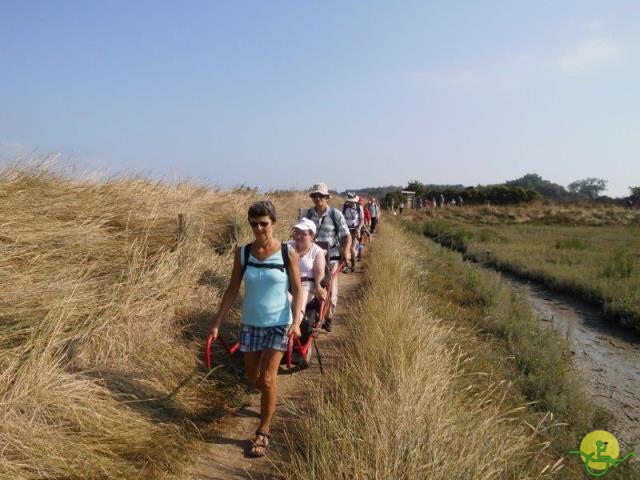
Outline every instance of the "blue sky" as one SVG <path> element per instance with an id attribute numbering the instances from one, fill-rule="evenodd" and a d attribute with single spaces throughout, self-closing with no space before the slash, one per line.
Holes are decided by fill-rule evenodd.
<path id="1" fill-rule="evenodd" d="M 4 160 L 35 151 L 41 154 L 58 152 L 82 167 L 107 173 L 128 172 L 167 178 L 193 178 L 225 187 L 243 184 L 265 188 L 304 187 L 321 180 L 336 188 L 399 184 L 415 179 L 428 183 L 462 183 L 468 185 L 497 183 L 532 172 L 564 185 L 576 179 L 594 176 L 608 179 L 610 196 L 627 195 L 629 185 L 640 185 L 640 1 L 569 1 L 397 2 L 381 1 L 129 2 L 0 1 L 0 158 Z"/>

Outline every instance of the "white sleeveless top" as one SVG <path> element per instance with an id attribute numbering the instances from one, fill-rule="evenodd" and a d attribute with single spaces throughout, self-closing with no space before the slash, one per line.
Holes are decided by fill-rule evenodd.
<path id="1" fill-rule="evenodd" d="M 307 277 L 310 278 L 314 278 L 314 273 L 313 268 L 315 260 L 318 255 L 325 255 L 326 251 L 313 242 L 311 247 L 305 254 L 300 256 L 298 264 L 301 278 Z M 295 241 L 287 242 L 291 247 L 295 249 Z"/>

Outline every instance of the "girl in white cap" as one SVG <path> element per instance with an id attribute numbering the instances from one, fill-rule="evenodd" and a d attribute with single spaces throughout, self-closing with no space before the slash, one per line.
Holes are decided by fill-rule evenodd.
<path id="1" fill-rule="evenodd" d="M 315 243 L 316 227 L 315 223 L 307 218 L 302 218 L 293 228 L 293 239 L 290 243 L 298 254 L 299 260 L 298 264 L 300 273 L 303 293 L 301 304 L 303 308 L 316 297 L 322 300 L 326 299 L 327 292 L 321 283 L 325 273 L 326 261 L 325 257 L 327 252 Z"/>

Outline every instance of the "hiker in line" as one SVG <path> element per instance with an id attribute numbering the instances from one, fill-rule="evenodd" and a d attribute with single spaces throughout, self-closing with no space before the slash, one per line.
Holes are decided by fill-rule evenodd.
<path id="1" fill-rule="evenodd" d="M 350 270 L 355 271 L 356 262 L 358 254 L 361 230 L 364 224 L 364 214 L 363 209 L 359 202 L 359 197 L 354 193 L 348 193 L 346 201 L 343 205 L 342 211 L 351 236 L 351 247 L 350 245 L 351 256 Z"/>
<path id="2" fill-rule="evenodd" d="M 399 205 L 399 213 L 402 214 L 403 212 L 403 210 L 405 206 L 404 202 L 402 201 Z"/>
<path id="3" fill-rule="evenodd" d="M 303 314 L 306 306 L 315 298 L 321 300 L 325 300 L 327 295 L 327 289 L 322 285 L 326 272 L 326 261 L 325 256 L 327 252 L 314 242 L 316 234 L 316 226 L 314 222 L 304 217 L 293 226 L 293 240 L 287 243 L 295 250 L 299 258 L 299 271 L 302 289 L 301 309 Z"/>
<path id="4" fill-rule="evenodd" d="M 295 251 L 273 237 L 273 231 L 276 220 L 275 207 L 269 200 L 252 203 L 248 211 L 248 218 L 255 240 L 251 243 L 236 249 L 230 282 L 224 294 L 218 311 L 212 323 L 210 334 L 217 339 L 219 327 L 237 296 L 243 276 L 245 281 L 245 293 L 243 301 L 240 338 L 240 351 L 244 353 L 246 374 L 250 384 L 261 391 L 260 423 L 251 444 L 250 455 L 255 456 L 264 456 L 269 445 L 271 421 L 274 415 L 277 398 L 277 372 L 288 342 L 288 335 L 300 336 L 301 310 L 301 287 L 298 266 L 298 256 Z M 288 296 L 291 287 L 292 301 Z"/>
<path id="5" fill-rule="evenodd" d="M 367 206 L 371 216 L 371 224 L 370 233 L 374 235 L 376 228 L 380 215 L 380 208 L 375 197 L 371 197 L 369 202 Z"/>
<path id="6" fill-rule="evenodd" d="M 370 236 L 371 218 L 371 214 L 368 207 L 364 202 L 364 197 L 360 197 L 359 202 L 361 207 L 364 214 L 364 223 L 361 229 L 360 236 L 360 243 L 359 248 L 357 254 L 357 259 L 361 260 L 362 255 L 362 251 L 365 245 L 369 242 Z"/>
<path id="7" fill-rule="evenodd" d="M 359 199 L 359 203 L 362 208 L 364 216 L 364 226 L 368 228 L 369 229 L 371 225 L 371 214 L 368 206 L 369 205 L 364 203 L 364 197 L 360 197 Z"/>
<path id="8" fill-rule="evenodd" d="M 329 251 L 330 269 L 332 273 L 338 266 L 341 258 L 349 264 L 350 258 L 351 237 L 344 216 L 340 210 L 329 206 L 328 202 L 331 196 L 325 183 L 319 183 L 314 185 L 309 193 L 309 197 L 313 200 L 314 206 L 306 211 L 303 216 L 314 222 L 316 226 L 316 243 Z M 330 333 L 332 326 L 332 319 L 337 306 L 338 292 L 338 280 L 337 275 L 333 280 L 332 288 L 331 305 L 322 327 Z"/>
<path id="9" fill-rule="evenodd" d="M 445 204 L 445 198 L 443 194 L 441 194 L 439 198 L 440 204 L 440 208 L 444 208 Z"/>

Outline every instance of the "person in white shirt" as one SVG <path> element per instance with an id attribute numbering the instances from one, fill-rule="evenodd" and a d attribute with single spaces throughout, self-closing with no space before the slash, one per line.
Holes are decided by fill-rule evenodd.
<path id="1" fill-rule="evenodd" d="M 303 308 L 315 298 L 322 300 L 326 299 L 327 291 L 322 285 L 322 281 L 325 275 L 326 269 L 326 251 L 315 243 L 316 227 L 315 223 L 309 219 L 303 218 L 293 227 L 293 240 L 288 242 L 295 250 L 299 258 L 298 264 L 300 273 L 303 293 L 303 300 L 300 302 Z"/>

